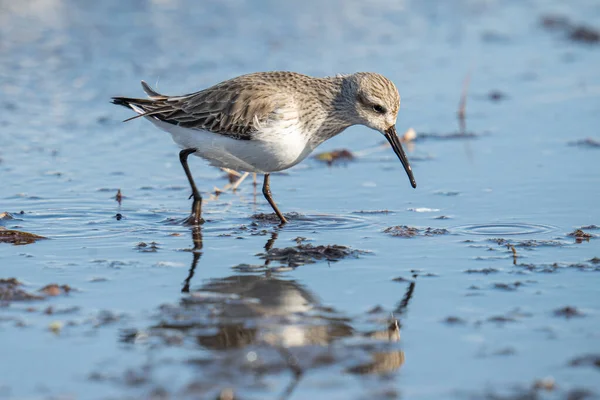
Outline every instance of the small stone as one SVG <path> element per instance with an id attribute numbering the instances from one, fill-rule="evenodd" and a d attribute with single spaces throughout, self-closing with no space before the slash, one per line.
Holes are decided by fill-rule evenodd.
<path id="1" fill-rule="evenodd" d="M 61 331 L 64 325 L 63 322 L 59 321 L 55 321 L 51 323 L 50 323 L 48 327 L 50 331 L 54 333 L 55 334 L 60 334 Z"/>
<path id="2" fill-rule="evenodd" d="M 533 385 L 533 388 L 537 390 L 553 391 L 556 387 L 556 383 L 553 377 L 547 377 L 545 378 L 536 380 Z"/>

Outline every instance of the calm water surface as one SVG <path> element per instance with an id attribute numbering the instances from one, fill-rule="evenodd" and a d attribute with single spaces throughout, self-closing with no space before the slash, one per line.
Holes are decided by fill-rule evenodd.
<path id="1" fill-rule="evenodd" d="M 579 357 L 600 355 L 600 263 L 599 230 L 586 229 L 593 237 L 579 242 L 568 234 L 583 226 L 600 225 L 600 149 L 592 144 L 600 140 L 600 45 L 572 42 L 562 31 L 546 31 L 539 22 L 544 15 L 563 15 L 575 23 L 600 28 L 600 4 L 595 1 L 318 1 L 286 2 L 161 0 L 83 2 L 71 0 L 0 1 L 0 212 L 9 212 L 16 219 L 0 221 L 0 226 L 42 235 L 49 239 L 22 246 L 0 243 L 0 278 L 17 278 L 29 294 L 52 282 L 71 286 L 69 294 L 30 302 L 0 300 L 0 398 L 226 398 L 232 392 L 241 399 L 301 398 L 509 398 L 525 394 L 542 398 L 593 398 L 600 395 L 599 369 Z M 354 161 L 330 167 L 312 159 L 271 178 L 274 196 L 282 210 L 299 214 L 283 229 L 250 216 L 271 209 L 248 179 L 235 194 L 229 191 L 205 202 L 207 223 L 198 231 L 176 223 L 189 213 L 188 189 L 172 139 L 143 120 L 121 123 L 129 114 L 107 102 L 112 95 L 141 96 L 141 78 L 168 94 L 187 93 L 240 74 L 262 70 L 291 70 L 319 76 L 365 70 L 381 72 L 396 82 L 403 99 L 397 129 L 415 128 L 418 140 L 406 146 L 419 187 L 412 190 L 400 163 L 378 133 L 357 126 L 323 145 L 319 150 L 346 148 L 358 154 Z M 228 184 L 224 173 L 195 158 L 190 164 L 203 194 Z M 466 77 L 470 77 L 466 110 L 466 137 L 446 137 L 461 132 L 455 114 Z M 384 231 L 397 225 L 418 228 L 414 238 L 399 237 Z M 335 244 L 349 247 L 341 252 L 316 246 Z M 124 196 L 121 206 L 113 199 L 119 188 Z M 315 247 L 327 256 L 315 260 Z M 589 137 L 592 145 L 573 145 Z"/>

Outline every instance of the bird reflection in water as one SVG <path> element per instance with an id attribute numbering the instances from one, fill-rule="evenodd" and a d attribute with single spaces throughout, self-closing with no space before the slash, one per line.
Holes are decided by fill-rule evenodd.
<path id="1" fill-rule="evenodd" d="M 199 226 L 193 232 L 192 264 L 181 291 L 191 295 L 181 300 L 183 305 L 212 304 L 213 312 L 219 319 L 218 335 L 198 336 L 198 342 L 205 347 L 217 350 L 244 346 L 258 341 L 285 347 L 300 346 L 308 344 L 326 345 L 337 338 L 353 335 L 353 329 L 347 323 L 349 319 L 333 315 L 334 311 L 321 306 L 316 296 L 302 285 L 294 280 L 280 279 L 268 268 L 270 260 L 264 260 L 265 273 L 256 274 L 241 274 L 207 281 L 198 289 L 190 292 L 190 284 L 202 254 L 202 235 Z M 279 234 L 274 230 L 264 247 L 267 252 L 272 249 Z M 310 312 L 311 324 L 307 324 L 301 318 Z M 254 320 L 253 324 L 247 324 L 248 320 Z"/>
<path id="2" fill-rule="evenodd" d="M 238 274 L 222 278 L 208 280 L 197 288 L 191 289 L 191 282 L 202 257 L 203 241 L 201 227 L 195 227 L 192 232 L 193 243 L 191 267 L 183 285 L 182 292 L 186 293 L 179 305 L 161 308 L 161 322 L 154 330 L 176 329 L 203 349 L 238 354 L 234 358 L 227 357 L 227 371 L 236 370 L 242 375 L 254 370 L 256 374 L 275 373 L 287 368 L 293 375 L 293 379 L 283 392 L 282 398 L 288 397 L 299 383 L 306 370 L 336 364 L 345 365 L 345 371 L 352 374 L 380 374 L 395 371 L 404 364 L 404 352 L 394 344 L 400 340 L 400 322 L 384 310 L 374 310 L 368 314 L 351 318 L 329 307 L 322 305 L 316 295 L 296 280 L 282 278 L 270 268 L 268 259 L 264 261 L 264 269 L 259 273 Z M 414 291 L 415 284 L 413 280 L 394 311 L 394 315 L 399 316 L 405 312 Z M 353 322 L 365 327 L 365 321 L 382 327 L 377 330 L 368 332 L 360 331 L 353 327 Z M 267 252 L 274 247 L 279 234 L 275 229 L 264 247 Z M 214 363 L 223 363 L 223 355 L 209 362 L 210 368 L 223 369 Z M 233 366 L 236 361 L 244 365 Z M 327 346 L 335 341 L 337 346 Z"/>

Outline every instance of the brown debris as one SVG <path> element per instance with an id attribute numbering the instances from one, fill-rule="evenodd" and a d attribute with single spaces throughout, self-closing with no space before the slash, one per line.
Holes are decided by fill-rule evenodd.
<path id="1" fill-rule="evenodd" d="M 568 234 L 567 235 L 567 236 L 576 238 L 575 239 L 576 243 L 581 243 L 584 241 L 589 241 L 591 237 L 592 238 L 596 236 L 595 235 L 585 232 L 581 229 L 577 229 L 572 232 Z"/>
<path id="2" fill-rule="evenodd" d="M 153 241 L 154 242 L 147 243 L 143 242 L 139 242 L 135 247 L 137 251 L 148 253 L 153 252 L 157 252 L 159 248 L 158 243 Z"/>
<path id="3" fill-rule="evenodd" d="M 493 242 L 501 246 L 505 246 L 510 249 L 510 247 L 508 246 L 529 248 L 542 247 L 561 247 L 566 243 L 555 240 L 532 240 L 510 241 L 506 239 L 502 238 L 492 238 L 487 241 Z"/>
<path id="4" fill-rule="evenodd" d="M 538 379 L 534 382 L 532 386 L 534 390 L 539 390 L 552 391 L 556 389 L 556 384 L 555 380 L 551 377 L 546 377 L 548 378 Z"/>
<path id="5" fill-rule="evenodd" d="M 573 24 L 567 17 L 560 15 L 546 15 L 548 16 L 543 16 L 541 22 L 543 27 L 548 30 L 562 32 L 565 34 L 566 38 L 574 42 L 589 44 L 596 44 L 600 43 L 600 31 L 592 27 L 581 24 Z"/>
<path id="6" fill-rule="evenodd" d="M 16 245 L 22 245 L 34 243 L 35 241 L 48 238 L 30 233 L 21 231 L 4 229 L 5 228 L 0 227 L 0 243 L 8 243 Z"/>
<path id="7" fill-rule="evenodd" d="M 592 366 L 598 368 L 600 368 L 600 354 L 589 354 L 583 356 L 577 357 L 571 360 L 569 363 L 570 366 Z"/>
<path id="8" fill-rule="evenodd" d="M 383 232 L 395 237 L 411 238 L 417 236 L 432 236 L 448 234 L 450 232 L 446 229 L 432 228 L 420 229 L 415 227 L 403 226 L 394 226 L 386 228 Z"/>
<path id="9" fill-rule="evenodd" d="M 62 285 L 54 284 L 54 283 L 45 286 L 39 290 L 41 292 L 48 296 L 54 296 L 65 295 L 69 293 L 72 289 L 69 285 Z"/>
<path id="10" fill-rule="evenodd" d="M 410 283 L 415 281 L 402 277 L 395 277 L 397 278 L 393 278 L 392 281 L 397 282 L 406 282 Z"/>
<path id="11" fill-rule="evenodd" d="M 345 149 L 341 149 L 339 150 L 331 150 L 333 151 L 319 153 L 314 156 L 315 159 L 319 161 L 326 162 L 330 167 L 333 163 L 353 161 L 356 157 L 349 150 Z"/>
<path id="12" fill-rule="evenodd" d="M 466 324 L 466 321 L 463 319 L 459 317 L 454 316 L 450 316 L 446 318 L 442 321 L 442 322 L 448 325 L 454 325 L 454 326 L 458 325 L 462 325 Z"/>
<path id="13" fill-rule="evenodd" d="M 43 297 L 36 295 L 30 293 L 21 288 L 24 285 L 15 278 L 9 278 L 7 279 L 0 279 L 0 302 L 21 301 L 41 300 Z"/>
<path id="14" fill-rule="evenodd" d="M 589 264 L 580 262 L 573 263 L 567 264 L 560 264 L 556 262 L 551 264 L 543 264 L 523 263 L 516 265 L 519 267 L 532 272 L 552 273 L 556 272 L 561 269 L 566 268 L 576 269 L 582 271 L 600 271 L 600 266 L 594 265 L 600 263 L 600 258 L 593 258 L 588 260 Z"/>
<path id="15" fill-rule="evenodd" d="M 393 213 L 393 211 L 390 211 L 386 209 L 382 209 L 384 210 L 362 210 L 352 212 L 355 214 L 386 214 Z"/>
<path id="16" fill-rule="evenodd" d="M 299 244 L 295 247 L 277 248 L 273 248 L 264 253 L 256 254 L 262 259 L 272 261 L 277 261 L 290 267 L 295 267 L 306 264 L 311 264 L 321 260 L 326 260 L 329 262 L 335 262 L 345 258 L 351 257 L 356 258 L 361 254 L 367 253 L 360 250 L 355 250 L 345 246 L 339 245 L 322 245 L 314 246 L 311 244 Z"/>
<path id="17" fill-rule="evenodd" d="M 600 227 L 596 225 L 592 224 L 592 225 L 583 226 L 579 229 L 586 230 L 600 230 Z"/>
<path id="18" fill-rule="evenodd" d="M 568 234 L 567 235 L 567 236 L 579 238 L 586 239 L 592 238 L 594 236 L 591 234 L 587 233 L 580 229 L 576 229 L 576 230 Z"/>
<path id="19" fill-rule="evenodd" d="M 67 285 L 49 284 L 38 290 L 39 294 L 33 294 L 26 291 L 22 288 L 24 285 L 15 278 L 9 278 L 7 279 L 0 279 L 0 301 L 20 301 L 41 300 L 48 296 L 56 296 L 69 293 L 73 289 Z"/>
<path id="20" fill-rule="evenodd" d="M 546 15 L 541 17 L 541 23 L 544 28 L 550 30 L 561 30 L 565 29 L 570 26 L 570 22 L 567 17 L 560 15 Z"/>
<path id="21" fill-rule="evenodd" d="M 577 26 L 572 29 L 569 35 L 569 38 L 574 41 L 579 42 L 590 44 L 597 44 L 600 40 L 600 32 L 590 27 L 584 26 Z"/>
<path id="22" fill-rule="evenodd" d="M 493 286 L 494 289 L 497 289 L 507 291 L 513 291 L 517 290 L 518 287 L 523 286 L 523 282 L 517 281 L 513 283 L 495 283 Z"/>
<path id="23" fill-rule="evenodd" d="M 588 389 L 582 388 L 575 388 L 571 390 L 566 394 L 566 400 L 592 400 L 597 398 L 598 397 L 595 393 Z"/>
<path id="24" fill-rule="evenodd" d="M 518 267 L 522 268 L 528 271 L 534 272 L 553 273 L 557 271 L 560 267 L 557 263 L 544 265 L 538 265 L 530 263 L 520 263 L 522 264 L 518 264 Z"/>
<path id="25" fill-rule="evenodd" d="M 584 138 L 586 139 L 581 139 L 573 142 L 569 142 L 569 145 L 574 146 L 586 147 L 591 148 L 600 148 L 600 141 L 592 138 Z"/>
<path id="26" fill-rule="evenodd" d="M 511 316 L 500 315 L 498 316 L 493 316 L 487 319 L 488 322 L 502 324 L 510 322 L 517 322 L 517 319 Z"/>
<path id="27" fill-rule="evenodd" d="M 498 102 L 507 98 L 507 95 L 504 93 L 498 90 L 493 90 L 488 93 L 488 99 L 494 102 Z"/>
<path id="28" fill-rule="evenodd" d="M 493 352 L 492 355 L 497 356 L 509 356 L 514 355 L 516 354 L 516 350 L 514 348 L 510 347 L 504 347 L 506 348 L 502 348 Z"/>
<path id="29" fill-rule="evenodd" d="M 252 215 L 252 218 L 256 220 L 268 222 L 275 222 L 279 223 L 281 222 L 278 216 L 274 213 L 266 214 L 268 213 L 260 213 Z M 291 219 L 296 219 L 301 216 L 300 215 L 299 213 L 295 212 L 292 212 L 288 213 L 284 213 L 284 215 L 288 221 Z"/>
<path id="30" fill-rule="evenodd" d="M 384 233 L 387 233 L 393 236 L 398 237 L 411 238 L 416 236 L 419 234 L 419 230 L 417 228 L 405 226 L 395 226 L 393 227 L 389 227 L 384 230 Z"/>
<path id="31" fill-rule="evenodd" d="M 499 270 L 494 268 L 485 268 L 481 269 L 469 269 L 464 271 L 465 273 L 472 274 L 482 274 L 486 275 L 499 272 Z"/>
<path id="32" fill-rule="evenodd" d="M 553 314 L 558 317 L 563 317 L 567 319 L 575 317 L 581 317 L 585 315 L 581 312 L 575 307 L 571 306 L 567 306 L 562 308 L 554 310 Z"/>

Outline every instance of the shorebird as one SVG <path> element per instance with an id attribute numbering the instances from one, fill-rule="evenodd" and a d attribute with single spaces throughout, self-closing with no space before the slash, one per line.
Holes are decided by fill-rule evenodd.
<path id="1" fill-rule="evenodd" d="M 188 165 L 188 156 L 192 154 L 207 160 L 213 166 L 264 174 L 262 192 L 283 225 L 288 222 L 273 200 L 270 188 L 270 173 L 290 168 L 305 159 L 317 146 L 353 125 L 364 125 L 383 134 L 402 163 L 413 188 L 417 186 L 411 167 L 397 135 L 395 125 L 400 104 L 400 96 L 394 83 L 378 73 L 361 72 L 333 77 L 317 78 L 291 72 L 259 72 L 236 77 L 200 91 L 180 96 L 169 96 L 158 93 L 142 80 L 142 86 L 149 99 L 113 97 L 111 102 L 131 109 L 138 114 L 123 122 L 143 117 L 170 134 L 180 149 L 179 158 L 192 190 L 192 210 L 187 222 L 196 225 L 203 222 L 201 215 L 202 200 Z"/>

